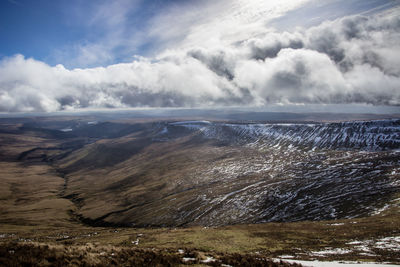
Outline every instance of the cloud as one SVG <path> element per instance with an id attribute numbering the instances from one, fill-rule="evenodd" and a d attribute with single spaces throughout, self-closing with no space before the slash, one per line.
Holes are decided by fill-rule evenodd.
<path id="1" fill-rule="evenodd" d="M 340 72 L 335 66 L 328 56 L 312 50 L 284 48 L 273 58 L 268 58 L 264 61 L 247 60 L 241 63 L 236 69 L 235 80 L 238 85 L 256 93 L 260 102 L 269 103 L 280 103 L 284 104 L 293 103 L 320 103 L 343 102 L 343 95 L 345 95 L 347 90 L 346 82 Z"/>
<path id="2" fill-rule="evenodd" d="M 177 46 L 187 49 L 195 46 L 205 48 L 220 46 L 228 46 L 235 42 L 242 41 L 257 36 L 265 30 L 265 26 L 272 20 L 281 16 L 288 12 L 306 4 L 313 0 L 285 0 L 275 1 L 253 0 L 225 0 L 215 1 L 205 0 L 203 1 L 197 1 L 202 4 L 192 5 L 174 6 L 152 19 L 149 24 L 150 26 L 149 35 L 157 41 L 158 40 L 169 45 L 166 47 Z"/>
<path id="3" fill-rule="evenodd" d="M 178 107 L 259 106 L 271 104 L 341 104 L 350 103 L 400 106 L 400 17 L 392 15 L 377 14 L 373 16 L 351 16 L 323 23 L 308 29 L 299 29 L 293 32 L 278 32 L 264 25 L 255 27 L 251 37 L 244 39 L 240 36 L 236 39 L 230 36 L 230 42 L 223 38 L 210 43 L 194 45 L 185 41 L 174 49 L 170 49 L 153 58 L 138 57 L 134 62 L 110 65 L 106 67 L 75 69 L 69 70 L 60 65 L 52 67 L 42 62 L 18 55 L 0 60 L 0 111 L 50 111 L 105 107 Z"/>
<path id="4" fill-rule="evenodd" d="M 200 62 L 191 57 L 179 57 L 154 63 L 146 60 L 142 60 L 127 64 L 115 64 L 105 68 L 79 69 L 69 70 L 60 65 L 53 67 L 32 59 L 26 59 L 20 55 L 2 61 L 0 65 L 0 111 L 54 111 L 62 109 L 69 109 L 91 107 L 146 107 L 150 106 L 167 107 L 209 105 L 218 105 L 221 101 L 233 104 L 241 99 L 240 94 L 233 85 L 210 70 Z"/>
<path id="5" fill-rule="evenodd" d="M 101 0 L 95 2 L 79 1 L 74 3 L 66 8 L 67 17 L 71 17 L 69 24 L 79 28 L 80 31 L 85 32 L 84 36 L 79 39 L 73 39 L 62 47 L 58 47 L 51 51 L 49 58 L 54 62 L 60 62 L 69 67 L 92 67 L 101 65 L 105 66 L 111 64 L 117 60 L 119 55 L 133 55 L 133 53 L 141 43 L 142 38 L 140 30 L 132 24 L 131 17 L 138 17 L 137 13 L 140 12 L 141 0 L 121 0 L 109 1 Z"/>

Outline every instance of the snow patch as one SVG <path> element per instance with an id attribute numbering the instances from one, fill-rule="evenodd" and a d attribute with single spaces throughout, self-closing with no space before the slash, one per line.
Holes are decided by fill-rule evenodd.
<path id="1" fill-rule="evenodd" d="M 60 131 L 65 132 L 70 132 L 74 130 L 71 128 L 63 128 L 65 129 L 61 129 Z"/>
<path id="2" fill-rule="evenodd" d="M 327 248 L 326 250 L 318 251 L 313 251 L 312 250 L 311 255 L 317 256 L 321 256 L 337 254 L 347 254 L 352 252 L 352 250 L 349 250 L 340 248 L 336 248 L 332 249 L 333 248 Z"/>
<path id="3" fill-rule="evenodd" d="M 317 267 L 335 267 L 339 266 L 348 267 L 398 267 L 398 265 L 387 264 L 381 263 L 372 263 L 374 262 L 368 263 L 349 262 L 329 261 L 312 261 L 292 260 L 284 260 L 290 263 L 298 263 L 304 265 L 302 266 Z"/>
<path id="4" fill-rule="evenodd" d="M 196 261 L 196 258 L 187 257 L 183 257 L 182 260 L 185 262 L 192 261 Z"/>
<path id="5" fill-rule="evenodd" d="M 217 260 L 212 257 L 207 257 L 206 259 L 201 261 L 201 262 L 206 263 L 214 262 Z"/>

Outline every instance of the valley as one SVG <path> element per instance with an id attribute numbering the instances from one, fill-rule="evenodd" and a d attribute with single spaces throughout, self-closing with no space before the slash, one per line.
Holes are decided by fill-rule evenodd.
<path id="1" fill-rule="evenodd" d="M 102 251 L 126 248 L 135 249 L 155 249 L 166 257 L 175 257 L 180 264 L 208 264 L 201 261 L 208 258 L 233 260 L 235 253 L 275 258 L 288 256 L 297 259 L 350 260 L 400 262 L 400 224 L 400 119 L 352 120 L 346 122 L 306 121 L 248 121 L 208 120 L 204 118 L 170 118 L 150 119 L 126 118 L 106 119 L 94 116 L 3 119 L 0 124 L 1 191 L 0 242 L 6 247 L 14 242 L 35 246 L 50 245 L 57 251 L 60 245 L 75 247 L 76 251 L 86 251 L 88 244 L 96 244 L 97 260 Z M 194 262 L 184 262 L 180 250 L 196 254 Z"/>

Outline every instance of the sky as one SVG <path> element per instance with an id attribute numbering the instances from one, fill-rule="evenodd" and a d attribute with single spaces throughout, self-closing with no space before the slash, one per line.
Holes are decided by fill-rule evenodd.
<path id="1" fill-rule="evenodd" d="M 342 106 L 361 108 L 389 107 L 390 112 L 400 112 L 400 0 L 163 0 L 89 0 L 0 0 L 0 112 L 50 112 L 88 109 L 153 108 L 202 108 L 231 107 L 256 108 L 281 107 L 289 110 L 298 107 L 313 110 L 317 106 Z"/>

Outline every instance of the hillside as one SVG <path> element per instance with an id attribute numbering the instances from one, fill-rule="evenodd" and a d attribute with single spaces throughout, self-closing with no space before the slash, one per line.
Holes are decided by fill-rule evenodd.
<path id="1" fill-rule="evenodd" d="M 109 223 L 117 225 L 138 226 L 226 225 L 230 224 L 352 218 L 369 215 L 390 204 L 399 190 L 399 177 L 400 120 L 388 120 L 387 121 L 305 124 L 239 124 L 199 121 L 167 122 L 133 126 L 130 132 L 123 136 L 109 139 L 102 139 L 73 152 L 55 163 L 56 168 L 66 176 L 65 196 L 79 205 L 78 215 L 95 224 Z M 103 129 L 104 125 L 93 126 Z"/>
<path id="2" fill-rule="evenodd" d="M 260 253 L 266 257 L 288 255 L 301 259 L 356 259 L 399 262 L 398 252 L 400 181 L 400 120 L 357 121 L 336 123 L 312 122 L 283 123 L 182 120 L 142 121 L 133 120 L 103 121 L 84 117 L 52 118 L 34 123 L 30 120 L 4 122 L 0 128 L 1 184 L 0 199 L 2 207 L 0 222 L 0 241 L 6 246 L 15 246 L 7 242 L 33 242 L 34 247 L 41 244 L 62 244 L 68 246 L 81 246 L 92 242 L 144 249 L 161 249 L 170 250 L 165 256 L 181 262 L 182 256 L 177 250 L 194 251 L 198 264 L 207 257 L 236 259 L 232 253 Z M 88 248 L 71 248 L 72 258 Z M 142 255 L 145 251 L 119 253 Z M 99 248 L 99 253 L 109 248 Z"/>

